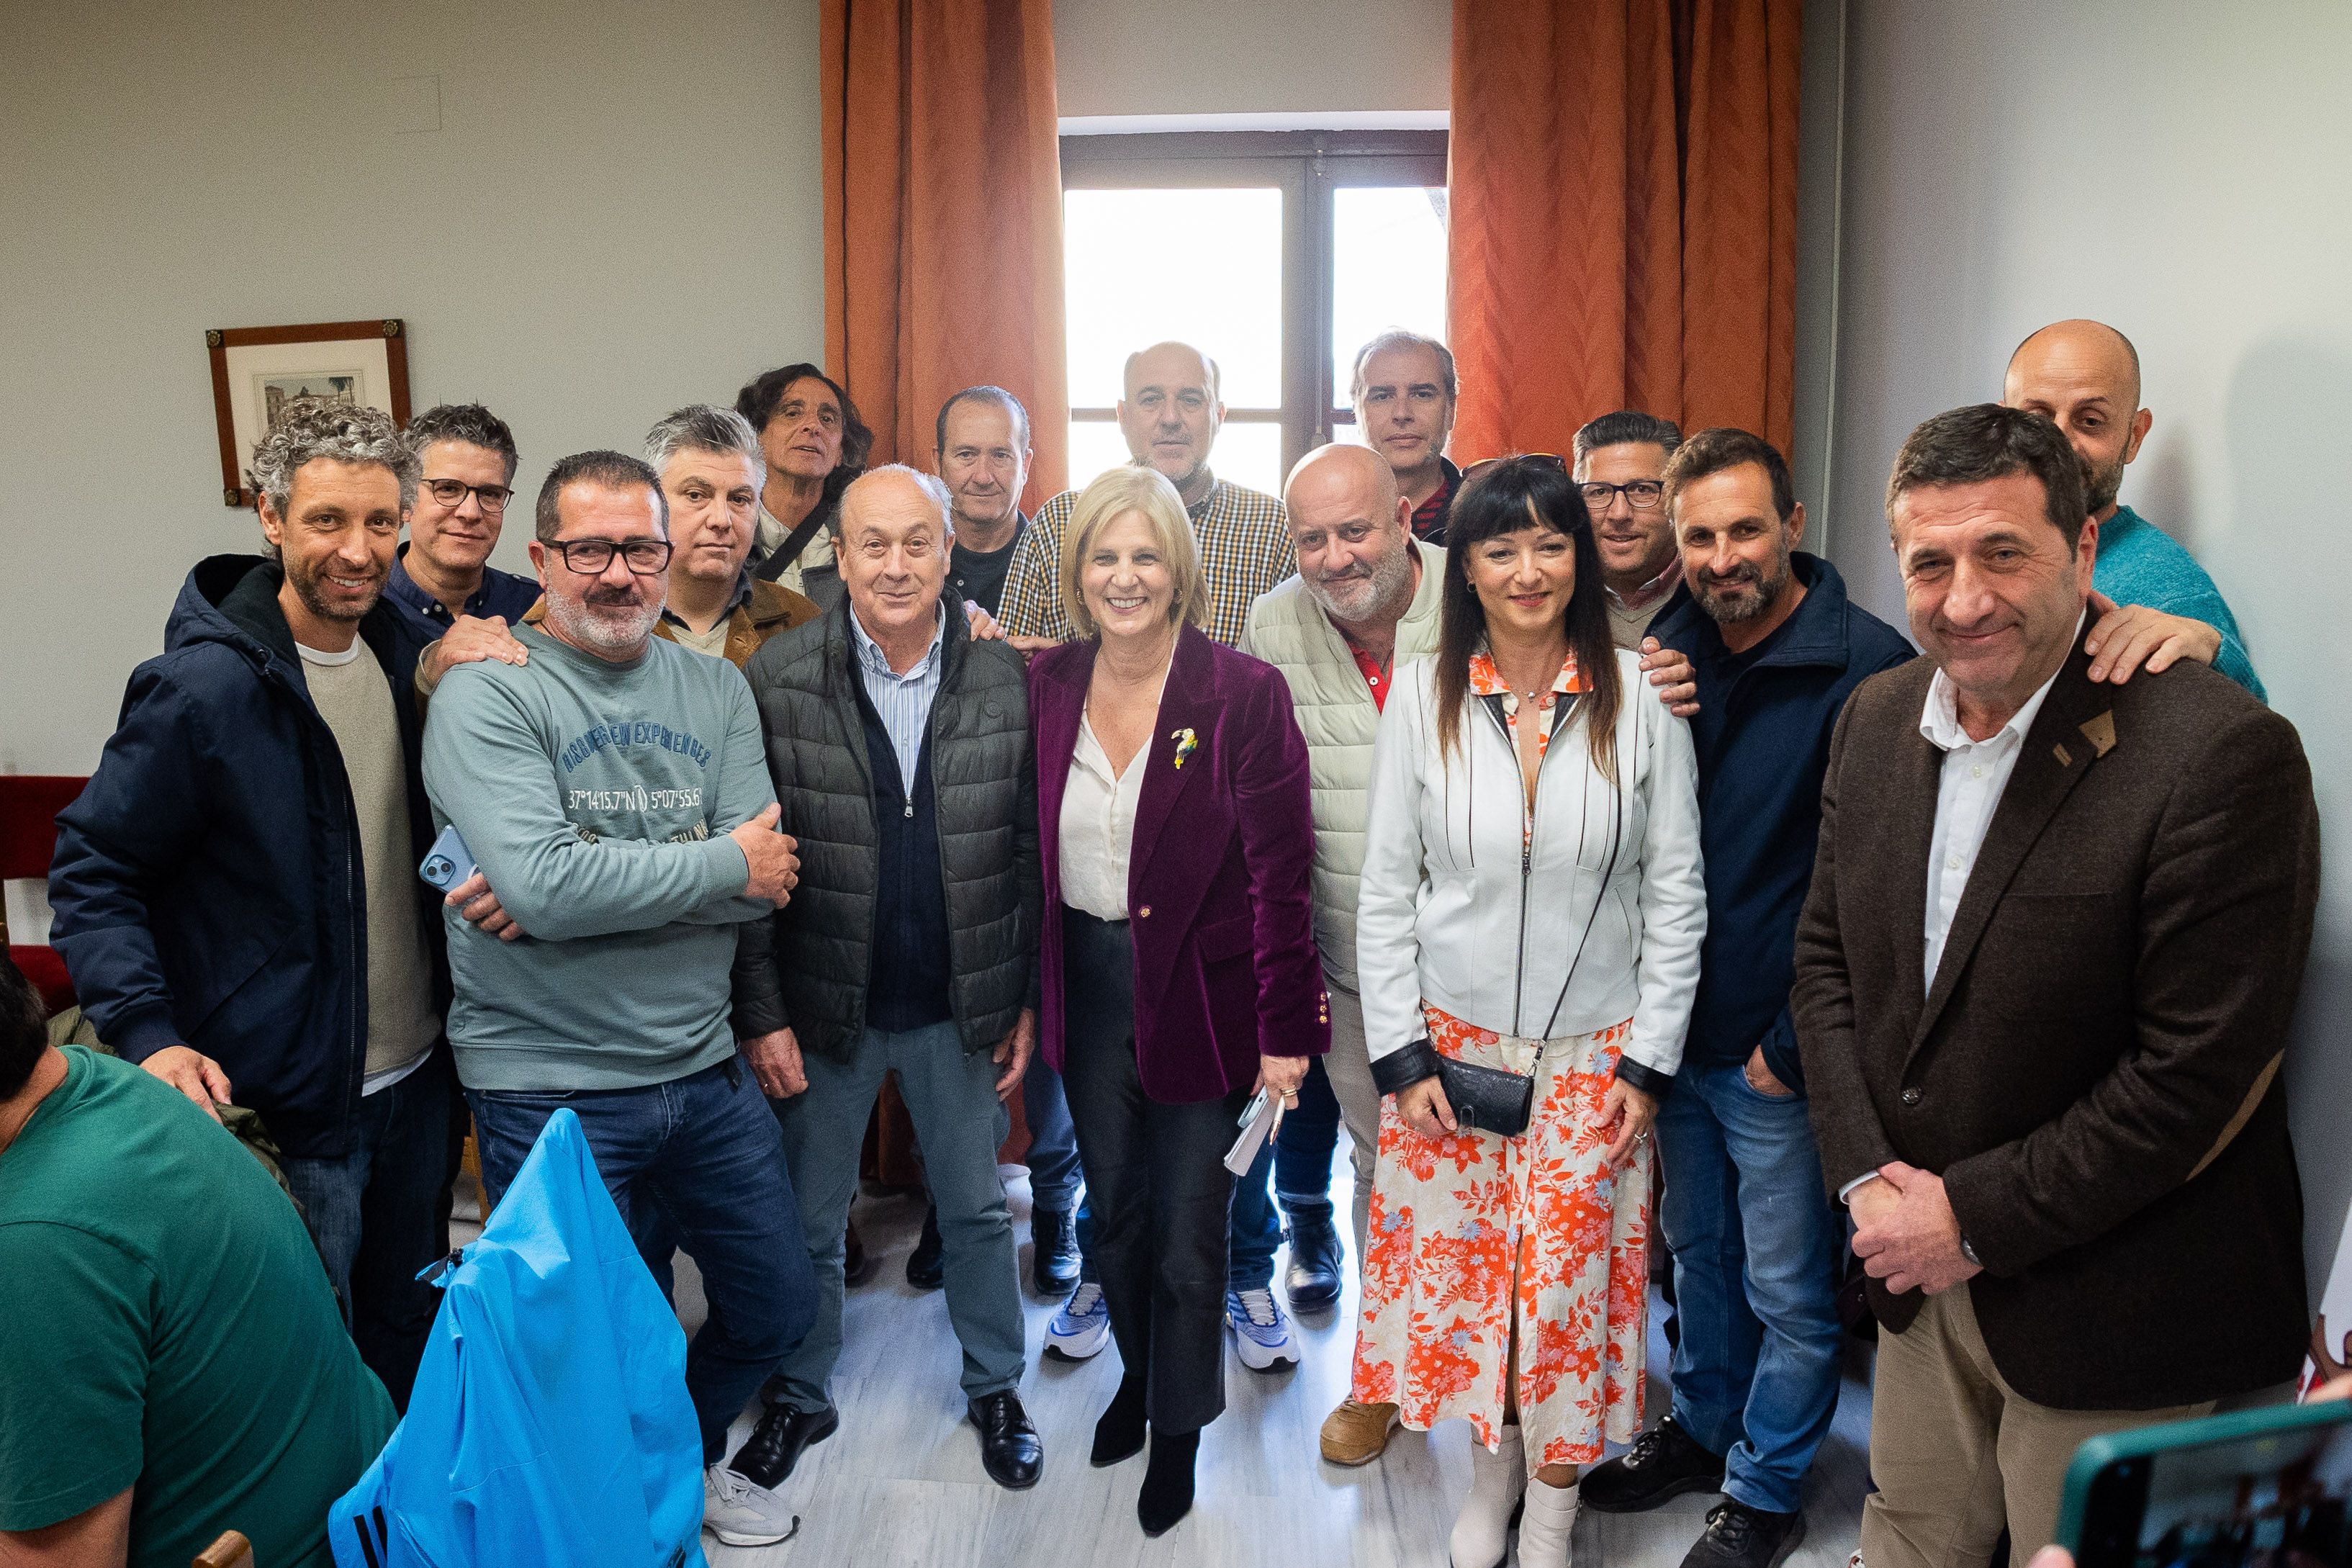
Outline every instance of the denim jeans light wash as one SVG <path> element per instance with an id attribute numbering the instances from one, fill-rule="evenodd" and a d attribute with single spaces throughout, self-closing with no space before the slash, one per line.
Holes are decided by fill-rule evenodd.
<path id="1" fill-rule="evenodd" d="M 1685 1067 L 1660 1109 L 1655 1127 L 1660 1157 L 1669 1176 L 1660 1204 L 1660 1226 L 1673 1255 L 1679 1334 L 1672 1363 L 1673 1416 L 1699 1444 L 1727 1458 L 1725 1494 L 1753 1508 L 1785 1513 L 1799 1509 L 1801 1482 L 1831 1424 L 1837 1394 L 1842 1331 L 1834 1309 L 1834 1270 L 1840 1231 L 1827 1197 L 1804 1095 L 1769 1097 L 1748 1086 L 1741 1066 Z"/>

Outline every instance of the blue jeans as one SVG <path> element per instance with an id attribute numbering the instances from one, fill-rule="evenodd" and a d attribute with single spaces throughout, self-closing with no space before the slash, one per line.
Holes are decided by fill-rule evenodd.
<path id="1" fill-rule="evenodd" d="M 1727 1458 L 1726 1495 L 1750 1507 L 1784 1513 L 1799 1509 L 1801 1484 L 1830 1426 L 1837 1394 L 1842 1330 L 1834 1310 L 1834 1271 L 1840 1232 L 1827 1198 L 1804 1096 L 1769 1097 L 1749 1087 L 1740 1066 L 1684 1067 L 1656 1119 L 1658 1152 L 1668 1174 L 1658 1217 L 1673 1258 L 1680 1329 L 1672 1363 L 1672 1416 L 1702 1446 Z"/>
<path id="2" fill-rule="evenodd" d="M 1025 1158 L 1031 1175 L 1034 1208 L 1067 1214 L 1081 1196 L 1082 1180 L 1075 1131 L 1061 1076 L 1040 1057 L 1034 1057 L 1025 1073 L 1022 1087 L 1025 1121 L 1032 1141 Z"/>
<path id="3" fill-rule="evenodd" d="M 436 1046 L 434 1056 L 405 1079 L 361 1100 L 351 1152 L 339 1159 L 285 1158 L 280 1163 L 322 1258 L 362 1358 L 383 1383 L 398 1408 L 404 1410 L 438 1305 L 440 1291 L 415 1278 L 441 1256 L 442 1237 L 438 1204 L 448 1155 L 452 1077 L 446 1051 Z"/>
<path id="4" fill-rule="evenodd" d="M 776 1121 L 749 1070 L 732 1058 L 678 1079 L 636 1089 L 566 1092 L 466 1091 L 474 1114 L 485 1185 L 493 1205 L 517 1173 L 546 1121 L 560 1108 L 574 1110 L 609 1193 L 642 1246 L 644 1199 L 654 1200 L 700 1272 L 709 1312 L 688 1351 L 685 1381 L 701 1428 L 706 1463 L 721 1458 L 729 1426 L 814 1323 L 817 1292 Z"/>
<path id="5" fill-rule="evenodd" d="M 1325 1068 L 1325 1058 L 1314 1057 L 1300 1088 L 1297 1106 L 1286 1114 L 1276 1135 L 1273 1185 L 1283 1213 L 1295 1226 L 1301 1222 L 1330 1224 L 1335 1215 L 1330 1194 L 1334 1160 L 1342 1127 L 1341 1110 Z"/>

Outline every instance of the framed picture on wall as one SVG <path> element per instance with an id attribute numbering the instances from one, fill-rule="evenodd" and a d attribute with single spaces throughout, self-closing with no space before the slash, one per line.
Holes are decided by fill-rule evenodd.
<path id="1" fill-rule="evenodd" d="M 301 396 L 323 396 L 382 409 L 404 426 L 411 414 L 404 322 L 397 318 L 257 328 L 216 329 L 206 331 L 219 447 L 224 502 L 230 507 L 252 507 L 256 498 L 245 481 L 245 461 L 287 401 Z"/>

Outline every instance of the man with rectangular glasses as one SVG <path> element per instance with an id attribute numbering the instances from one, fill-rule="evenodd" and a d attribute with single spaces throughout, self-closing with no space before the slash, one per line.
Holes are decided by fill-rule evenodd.
<path id="1" fill-rule="evenodd" d="M 409 519 L 409 539 L 399 547 L 383 595 L 401 612 L 404 627 L 420 648 L 436 641 L 463 616 L 517 623 L 539 596 L 532 579 L 487 566 L 499 541 L 519 458 L 511 431 L 505 422 L 479 404 L 444 404 L 413 416 L 404 435 L 422 465 L 422 475 Z"/>
<path id="2" fill-rule="evenodd" d="M 504 909 L 478 925 L 445 908 L 454 992 L 448 1031 L 476 1125 L 486 1188 L 495 1202 L 555 1110 L 572 1109 L 625 1220 L 652 1204 L 700 1269 L 710 1313 L 689 1348 L 685 1379 L 703 1432 L 707 1525 L 728 1545 L 768 1544 L 787 1538 L 796 1522 L 773 1495 L 720 1464 L 729 1424 L 811 1326 L 816 1297 L 776 1121 L 739 1056 L 730 994 L 740 925 L 766 918 L 788 900 L 799 865 L 792 839 L 774 831 L 778 813 L 751 693 L 736 667 L 652 635 L 666 601 L 671 552 L 667 505 L 654 470 L 635 457 L 593 451 L 558 461 L 539 495 L 532 554 L 545 598 L 544 620 L 514 628 L 527 662 L 488 658 L 457 665 L 440 681 L 425 729 L 423 772 L 436 823 L 456 827 Z"/>
<path id="3" fill-rule="evenodd" d="M 1622 648 L 1640 649 L 1650 624 L 1683 599 L 1681 563 L 1669 515 L 1661 502 L 1665 465 L 1683 437 L 1671 420 L 1630 409 L 1603 415 L 1579 429 L 1573 439 L 1573 477 L 1580 488 L 1603 568 L 1613 638 Z"/>

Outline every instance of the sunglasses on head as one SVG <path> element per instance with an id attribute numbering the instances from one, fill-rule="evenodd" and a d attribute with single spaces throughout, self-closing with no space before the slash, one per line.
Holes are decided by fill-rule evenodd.
<path id="1" fill-rule="evenodd" d="M 1465 467 L 1463 470 L 1465 479 L 1502 463 L 1527 463 L 1564 472 L 1569 471 L 1569 460 L 1557 453 L 1520 453 L 1480 460 Z"/>

